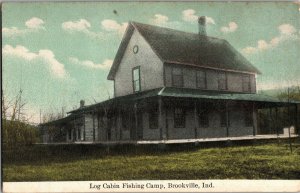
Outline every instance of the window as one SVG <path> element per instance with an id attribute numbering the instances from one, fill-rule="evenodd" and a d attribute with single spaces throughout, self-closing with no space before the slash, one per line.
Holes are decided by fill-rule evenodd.
<path id="1" fill-rule="evenodd" d="M 219 108 L 220 116 L 220 126 L 223 127 L 227 127 L 227 121 L 228 121 L 228 125 L 229 127 L 230 123 L 229 116 L 227 114 L 228 109 L 226 108 L 226 104 L 221 104 Z M 228 117 L 228 119 L 228 120 L 227 119 L 227 115 Z"/>
<path id="2" fill-rule="evenodd" d="M 104 116 L 98 116 L 98 128 L 104 128 L 105 127 Z"/>
<path id="3" fill-rule="evenodd" d="M 77 131 L 78 133 L 78 140 L 82 140 L 81 137 L 81 129 L 79 127 Z"/>
<path id="4" fill-rule="evenodd" d="M 253 125 L 253 119 L 252 110 L 250 109 L 245 109 L 245 126 L 249 127 Z"/>
<path id="5" fill-rule="evenodd" d="M 125 130 L 129 130 L 130 126 L 131 118 L 129 113 L 124 113 L 126 112 L 122 113 L 122 129 Z"/>
<path id="6" fill-rule="evenodd" d="M 220 123 L 221 127 L 226 127 L 227 126 L 227 122 L 226 111 L 221 111 L 220 114 Z"/>
<path id="7" fill-rule="evenodd" d="M 199 122 L 199 126 L 203 128 L 203 127 L 205 128 L 209 126 L 209 112 L 206 105 L 201 105 L 201 109 L 198 110 L 198 114 L 199 120 L 198 118 Z"/>
<path id="8" fill-rule="evenodd" d="M 67 130 L 69 131 L 68 134 L 69 140 L 73 139 L 72 138 L 72 130 Z"/>
<path id="9" fill-rule="evenodd" d="M 133 90 L 134 92 L 138 92 L 141 91 L 141 87 L 140 74 L 140 68 L 139 66 L 134 68 L 133 68 L 132 72 L 133 84 Z"/>
<path id="10" fill-rule="evenodd" d="M 242 84 L 243 92 L 250 92 L 251 88 L 249 87 L 251 87 L 250 82 L 250 75 L 243 75 L 242 78 Z"/>
<path id="11" fill-rule="evenodd" d="M 183 76 L 182 69 L 180 68 L 173 68 L 172 71 L 172 86 L 177 87 L 183 87 Z"/>
<path id="12" fill-rule="evenodd" d="M 218 86 L 219 90 L 227 90 L 227 80 L 226 73 L 224 72 L 219 72 L 218 75 Z"/>
<path id="13" fill-rule="evenodd" d="M 152 129 L 157 129 L 158 127 L 158 113 L 157 109 L 152 109 L 148 112 L 149 114 L 149 128 Z"/>
<path id="14" fill-rule="evenodd" d="M 175 108 L 174 111 L 174 127 L 177 128 L 185 128 L 185 113 L 183 108 Z"/>
<path id="15" fill-rule="evenodd" d="M 206 72 L 204 71 L 196 71 L 196 79 L 197 83 L 196 84 L 198 88 L 206 89 L 207 87 Z"/>

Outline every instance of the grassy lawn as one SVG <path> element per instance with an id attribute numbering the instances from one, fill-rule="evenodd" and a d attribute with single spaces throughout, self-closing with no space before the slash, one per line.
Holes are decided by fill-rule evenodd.
<path id="1" fill-rule="evenodd" d="M 127 147 L 111 149 L 109 153 L 102 147 L 77 146 L 53 147 L 37 146 L 27 147 L 19 152 L 9 153 L 4 153 L 3 176 L 3 181 L 57 181 L 64 180 L 68 181 L 75 180 L 133 180 L 196 179 L 300 179 L 300 143 L 295 141 L 293 145 L 294 150 L 291 154 L 288 148 L 288 143 L 284 142 L 277 143 L 273 141 L 272 143 L 260 144 L 251 144 L 240 146 L 204 147 L 173 147 L 166 150 L 160 150 L 153 148 Z"/>

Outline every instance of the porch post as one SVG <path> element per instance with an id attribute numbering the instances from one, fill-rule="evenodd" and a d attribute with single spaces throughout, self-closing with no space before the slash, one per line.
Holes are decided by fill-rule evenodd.
<path id="1" fill-rule="evenodd" d="M 276 118 L 275 122 L 276 128 L 276 132 L 277 136 L 279 136 L 278 125 L 278 109 L 279 108 L 275 107 L 275 120 Z"/>
<path id="2" fill-rule="evenodd" d="M 137 111 L 137 107 L 138 103 L 136 101 L 134 104 L 134 109 L 135 123 L 135 129 L 136 127 L 135 132 L 135 138 L 137 141 L 138 137 L 137 134 L 138 126 L 138 122 Z"/>
<path id="3" fill-rule="evenodd" d="M 85 120 L 85 116 L 83 116 L 83 120 L 84 134 L 84 142 L 86 139 L 86 127 Z M 81 132 L 81 131 L 80 130 L 80 132 Z"/>
<path id="4" fill-rule="evenodd" d="M 93 121 L 93 141 L 95 141 L 95 114 L 93 111 L 92 115 Z"/>
<path id="5" fill-rule="evenodd" d="M 272 130 L 272 114 L 271 116 L 272 112 L 271 110 L 273 109 L 269 108 L 269 132 L 271 132 Z M 269 133 L 269 134 L 270 134 L 271 133 Z"/>
<path id="6" fill-rule="evenodd" d="M 228 138 L 229 136 L 229 116 L 228 107 L 228 103 L 226 100 L 226 109 L 225 107 L 226 111 L 226 134 Z"/>
<path id="7" fill-rule="evenodd" d="M 108 112 L 106 111 L 108 111 L 107 107 L 104 107 L 104 115 L 103 119 L 104 119 L 105 133 L 105 137 L 106 135 L 105 140 L 108 141 L 108 114 L 107 116 Z"/>
<path id="8" fill-rule="evenodd" d="M 72 142 L 75 141 L 74 138 L 75 124 L 75 120 L 74 118 L 73 125 L 73 129 L 72 127 L 70 133 L 71 131 L 71 140 Z"/>
<path id="9" fill-rule="evenodd" d="M 162 124 L 162 99 L 160 96 L 158 99 L 158 107 L 159 113 L 158 124 L 160 132 L 160 138 L 162 141 L 163 137 Z"/>
<path id="10" fill-rule="evenodd" d="M 70 141 L 69 140 L 69 132 L 70 132 L 68 128 L 66 129 L 67 133 L 66 138 L 66 142 Z"/>
<path id="11" fill-rule="evenodd" d="M 256 136 L 256 128 L 255 124 L 257 123 L 257 118 L 255 118 L 255 102 L 253 102 L 252 105 L 252 117 L 253 131 L 253 136 Z"/>
<path id="12" fill-rule="evenodd" d="M 75 128 L 75 132 L 76 136 L 75 141 L 79 140 L 78 139 L 78 128 Z"/>
<path id="13" fill-rule="evenodd" d="M 299 134 L 299 130 L 297 129 L 299 129 L 298 124 L 298 107 L 296 103 L 295 106 L 295 134 Z"/>
<path id="14" fill-rule="evenodd" d="M 121 112 L 120 108 L 122 107 L 118 108 L 118 120 L 117 118 L 118 122 L 119 136 L 119 140 L 122 140 L 122 127 L 121 118 L 121 114 L 120 110 Z"/>
<path id="15" fill-rule="evenodd" d="M 195 136 L 195 139 L 199 138 L 198 137 L 197 130 L 198 126 L 197 115 L 197 103 L 198 102 L 194 101 L 194 130 L 195 134 L 194 132 Z"/>
<path id="16" fill-rule="evenodd" d="M 166 134 L 166 139 L 170 138 L 169 137 L 169 129 L 168 116 L 168 111 L 166 107 L 165 116 L 165 120 Z"/>

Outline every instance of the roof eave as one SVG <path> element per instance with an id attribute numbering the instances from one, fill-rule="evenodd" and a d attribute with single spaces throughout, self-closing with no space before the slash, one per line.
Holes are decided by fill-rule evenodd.
<path id="1" fill-rule="evenodd" d="M 242 73 L 251 74 L 262 74 L 258 71 L 242 71 L 230 69 L 220 68 L 216 68 L 207 66 L 203 66 L 195 64 L 189 63 L 180 62 L 172 61 L 165 61 L 164 64 L 175 64 L 189 66 L 198 68 L 202 68 L 214 70 L 218 70 L 232 72 Z"/>
<path id="2" fill-rule="evenodd" d="M 108 74 L 107 79 L 108 80 L 114 80 L 115 75 L 122 58 L 124 54 L 126 48 L 128 44 L 130 38 L 133 32 L 134 27 L 133 26 L 131 20 L 130 22 L 129 20 L 128 25 L 124 34 L 122 40 L 120 44 L 117 52 L 113 63 Z"/>

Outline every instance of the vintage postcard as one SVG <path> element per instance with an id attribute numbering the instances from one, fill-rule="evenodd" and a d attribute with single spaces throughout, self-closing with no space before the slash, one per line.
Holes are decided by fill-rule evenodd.
<path id="1" fill-rule="evenodd" d="M 300 192 L 300 187 L 300 37 L 300 2 L 140 2 L 136 1 L 122 2 L 2 2 L 2 128 L 2 192 L 243 192 Z"/>

